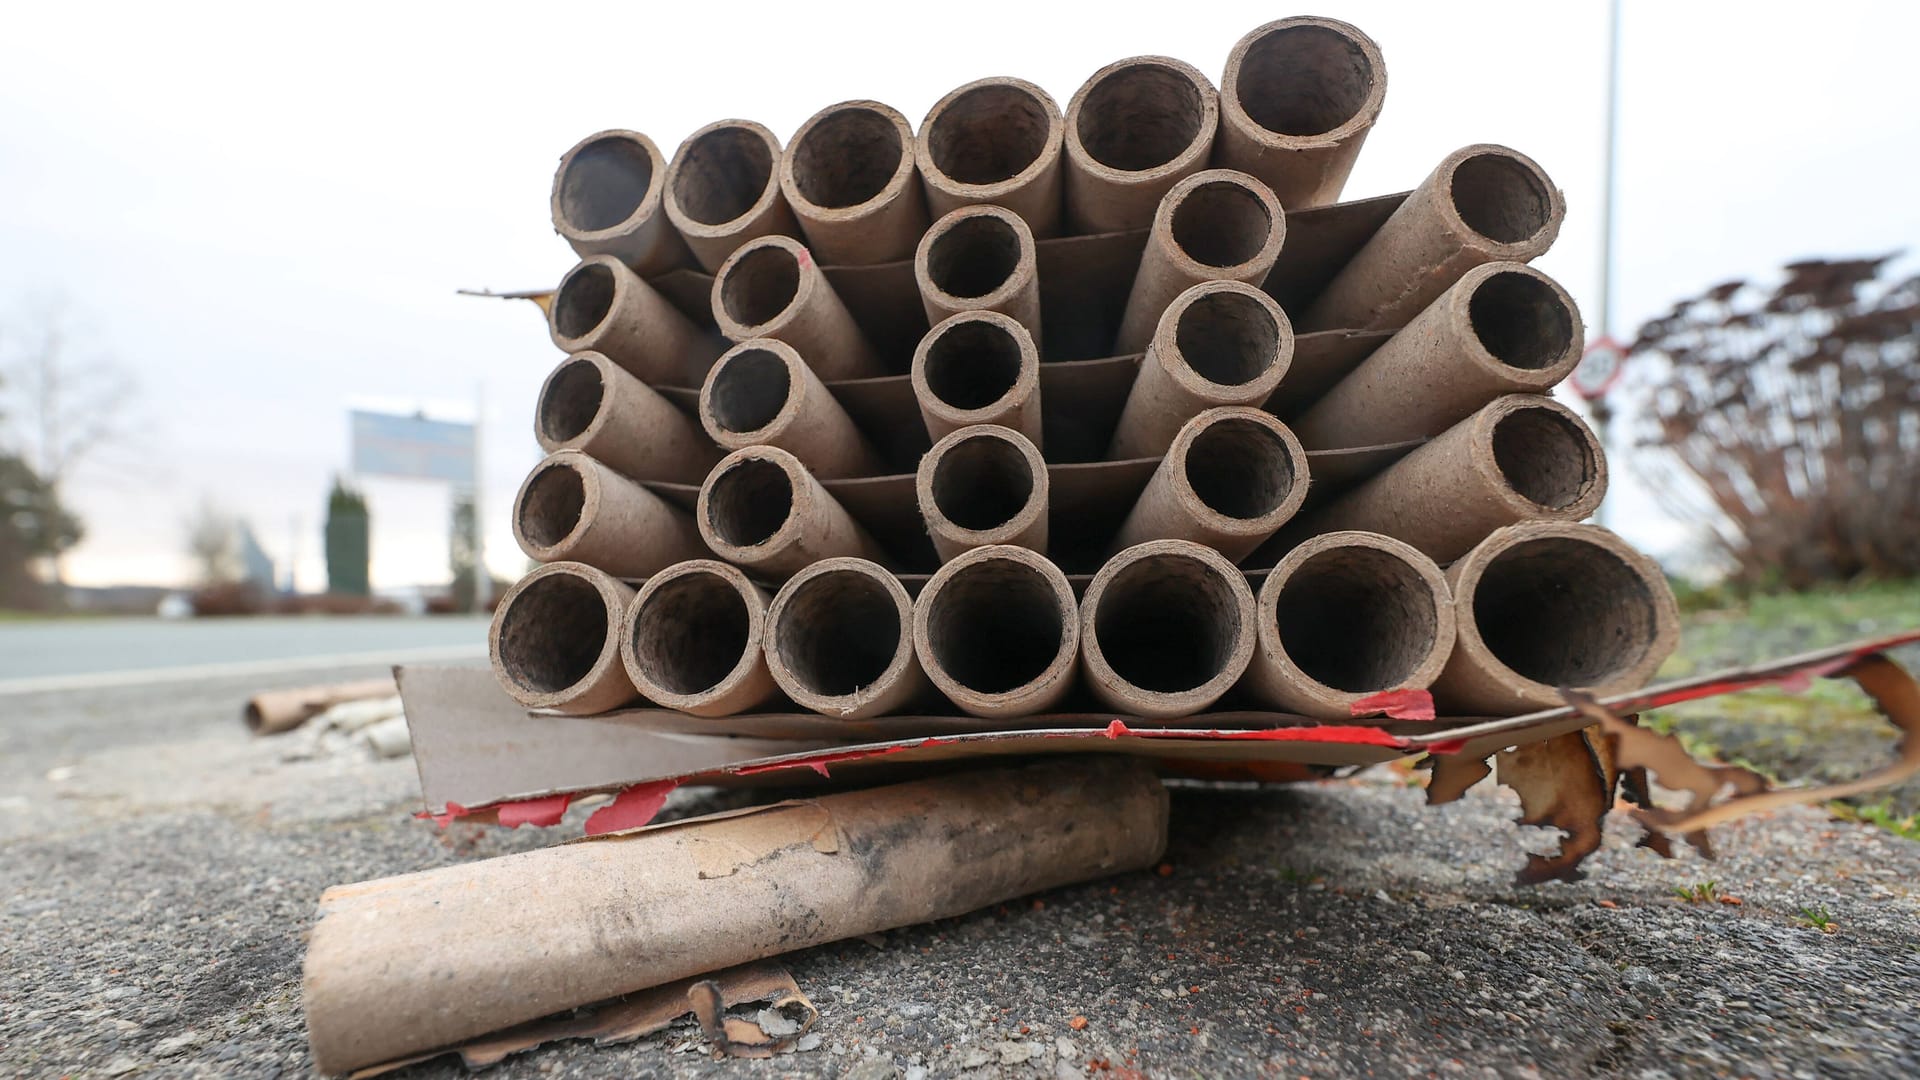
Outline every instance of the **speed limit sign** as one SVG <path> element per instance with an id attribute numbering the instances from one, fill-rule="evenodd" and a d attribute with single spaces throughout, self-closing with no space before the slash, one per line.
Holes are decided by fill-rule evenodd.
<path id="1" fill-rule="evenodd" d="M 1622 375 L 1626 356 L 1625 349 L 1611 337 L 1603 336 L 1590 344 L 1567 380 L 1573 390 L 1587 401 L 1597 400 L 1616 384 Z"/>

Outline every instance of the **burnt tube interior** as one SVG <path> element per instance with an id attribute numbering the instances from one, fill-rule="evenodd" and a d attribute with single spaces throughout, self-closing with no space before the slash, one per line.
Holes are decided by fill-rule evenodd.
<path id="1" fill-rule="evenodd" d="M 1466 158 L 1455 169 L 1450 186 L 1452 202 L 1463 223 L 1481 235 L 1497 243 L 1510 244 L 1527 241 L 1548 225 L 1552 215 L 1552 200 L 1543 178 L 1521 161 L 1505 153 L 1483 152 Z"/>
<path id="2" fill-rule="evenodd" d="M 1176 159 L 1201 136 L 1206 104 L 1202 89 L 1178 71 L 1156 64 L 1135 64 L 1108 73 L 1084 96 L 1077 117 L 1077 135 L 1084 149 L 1096 162 L 1118 171 L 1142 171 L 1156 168 Z"/>
<path id="3" fill-rule="evenodd" d="M 791 479 L 779 464 L 762 458 L 746 457 L 735 461 L 710 481 L 707 499 L 708 526 L 723 543 L 741 548 L 750 548 L 772 539 L 792 515 L 794 494 Z"/>
<path id="4" fill-rule="evenodd" d="M 1183 472 L 1189 486 L 1208 508 L 1226 517 L 1243 520 L 1256 520 L 1279 509 L 1290 495 L 1296 481 L 1292 456 L 1286 442 L 1270 427 L 1242 417 L 1229 417 L 1210 424 L 1196 435 L 1187 448 Z"/>
<path id="5" fill-rule="evenodd" d="M 580 358 L 573 358 L 563 362 L 548 382 L 537 406 L 537 419 L 542 435 L 555 444 L 565 443 L 585 433 L 601 410 L 605 390 L 601 374 L 594 362 Z"/>
<path id="6" fill-rule="evenodd" d="M 1124 567 L 1108 582 L 1095 610 L 1094 627 L 1100 651 L 1110 668 L 1129 683 L 1149 692 L 1178 693 L 1199 688 L 1226 670 L 1241 630 L 1238 599 L 1226 580 L 1209 564 L 1181 555 L 1148 556 Z"/>
<path id="7" fill-rule="evenodd" d="M 728 578 L 709 571 L 696 571 L 677 576 L 653 591 L 634 613 L 632 649 L 639 668 L 653 683 L 675 694 L 692 695 L 712 690 L 733 671 L 749 648 L 750 612 L 746 601 Z"/>
<path id="8" fill-rule="evenodd" d="M 1003 438 L 984 435 L 962 440 L 950 446 L 935 465 L 931 479 L 931 488 L 936 509 L 960 528 L 976 531 L 993 529 L 1012 521 L 1033 498 L 1035 487 L 1033 469 L 1020 447 Z"/>
<path id="9" fill-rule="evenodd" d="M 955 97 L 934 119 L 927 137 L 928 149 L 938 172 L 961 184 L 988 185 L 1013 178 L 1036 162 L 1046 150 L 1051 121 L 1050 110 L 1030 93 L 1018 87 L 1002 84 L 990 84 L 973 88 Z"/>
<path id="10" fill-rule="evenodd" d="M 970 319 L 946 325 L 928 346 L 924 364 L 925 381 L 935 397 L 953 409 L 968 411 L 986 408 L 1005 398 L 1017 385 L 1021 370 L 1022 350 L 1013 333 L 995 322 Z"/>
<path id="11" fill-rule="evenodd" d="M 933 284 L 948 295 L 965 299 L 987 296 L 1003 286 L 1014 274 L 1019 264 L 1022 246 L 1014 225 L 990 213 L 963 217 L 933 239 L 928 248 L 927 273 Z"/>
<path id="12" fill-rule="evenodd" d="M 775 154 L 768 141 L 750 128 L 726 126 L 713 129 L 699 136 L 683 151 L 674 171 L 673 194 L 676 205 L 687 217 L 702 225 L 719 226 L 735 221 L 753 209 L 774 181 Z"/>
<path id="13" fill-rule="evenodd" d="M 517 687 L 539 694 L 561 693 L 590 675 L 606 642 L 609 618 L 604 599 L 592 582 L 570 574 L 553 573 L 530 582 L 508 602 L 499 619 L 497 634 L 498 653 L 505 674 Z"/>
<path id="14" fill-rule="evenodd" d="M 1495 464 L 1511 488 L 1530 502 L 1547 509 L 1564 509 L 1579 501 L 1591 489 L 1599 474 L 1596 447 L 1587 431 L 1575 419 L 1556 410 L 1542 407 L 1529 407 L 1510 412 L 1496 420 L 1491 439 Z"/>
<path id="15" fill-rule="evenodd" d="M 565 165 L 559 180 L 559 200 L 562 219 L 574 229 L 584 232 L 604 230 L 621 224 L 640 208 L 653 182 L 653 163 L 644 146 L 624 136 L 609 135 L 594 140 L 579 148 Z"/>
<path id="16" fill-rule="evenodd" d="M 898 172 L 903 155 L 909 152 L 891 118 L 870 108 L 849 107 L 828 114 L 807 130 L 793 148 L 793 180 L 803 198 L 815 206 L 831 209 L 858 206 L 878 196 Z"/>
<path id="17" fill-rule="evenodd" d="M 1174 210 L 1170 224 L 1173 241 L 1195 262 L 1215 268 L 1235 267 L 1250 261 L 1261 252 L 1273 232 L 1273 222 L 1267 206 L 1256 194 L 1240 183 L 1228 180 L 1210 180 L 1188 191 Z"/>
<path id="18" fill-rule="evenodd" d="M 745 435 L 764 429 L 778 417 L 792 394 L 791 374 L 784 359 L 771 350 L 758 347 L 736 351 L 724 358 L 713 373 L 708 403 L 710 415 L 721 429 L 732 434 Z"/>
<path id="19" fill-rule="evenodd" d="M 1306 24 L 1276 28 L 1252 43 L 1244 56 L 1236 84 L 1238 103 L 1251 120 L 1275 134 L 1304 137 L 1328 133 L 1351 121 L 1365 105 L 1378 76 L 1363 47 L 1346 35 L 1328 27 Z"/>
<path id="20" fill-rule="evenodd" d="M 1275 607 L 1276 626 L 1282 648 L 1297 667 L 1309 677 L 1337 691 L 1361 694 L 1404 686 L 1431 652 L 1439 630 L 1439 615 L 1432 587 L 1412 565 L 1390 552 L 1376 548 L 1355 546 L 1327 548 L 1301 562 L 1281 589 Z"/>
<path id="21" fill-rule="evenodd" d="M 789 591 L 777 623 L 772 629 L 773 645 L 790 675 L 806 690 L 821 696 L 837 697 L 851 694 L 877 682 L 892 663 L 905 632 L 899 608 L 887 587 L 873 576 L 854 570 L 831 570 L 806 579 Z"/>
<path id="22" fill-rule="evenodd" d="M 577 469 L 566 463 L 551 463 L 542 466 L 529 480 L 519 503 L 520 530 L 527 539 L 540 547 L 549 548 L 559 544 L 572 534 L 579 525 L 585 502 L 585 481 Z"/>
<path id="23" fill-rule="evenodd" d="M 744 327 L 758 327 L 774 321 L 794 303 L 799 293 L 801 268 L 795 254 L 786 247 L 776 244 L 766 244 L 749 250 L 725 270 L 725 275 L 720 287 L 722 306 L 730 319 Z"/>
<path id="24" fill-rule="evenodd" d="M 991 559 L 969 564 L 945 581 L 930 606 L 927 618 L 928 645 L 941 671 L 966 689 L 985 694 L 1003 693 L 1023 687 L 1042 675 L 1058 656 L 1066 631 L 1061 602 L 1050 582 L 1039 570 L 1013 560 Z"/>
<path id="25" fill-rule="evenodd" d="M 1640 575 L 1618 555 L 1598 545 L 1566 537 L 1545 537 L 1515 544 L 1487 563 L 1473 592 L 1473 617 L 1481 639 L 1492 655 L 1521 676 L 1549 686 L 1582 686 L 1603 683 L 1641 662 L 1658 629 L 1658 600 Z"/>
<path id="26" fill-rule="evenodd" d="M 1512 271 L 1501 271 L 1481 280 L 1469 300 L 1469 318 L 1473 331 L 1490 355 L 1505 365 L 1522 370 L 1547 369 L 1566 356 L 1573 343 L 1573 315 L 1554 288 L 1538 276 Z"/>
<path id="27" fill-rule="evenodd" d="M 1220 290 L 1203 293 L 1178 313 L 1174 331 L 1175 345 L 1187 366 L 1203 378 L 1220 386 L 1239 386 L 1255 380 L 1272 368 L 1280 356 L 1281 329 L 1269 309 L 1252 296 L 1238 291 Z"/>
<path id="28" fill-rule="evenodd" d="M 599 263 L 585 263 L 576 267 L 563 281 L 552 301 L 554 326 L 564 338 L 580 338 L 592 332 L 605 320 L 613 304 L 616 288 L 613 270 Z"/>

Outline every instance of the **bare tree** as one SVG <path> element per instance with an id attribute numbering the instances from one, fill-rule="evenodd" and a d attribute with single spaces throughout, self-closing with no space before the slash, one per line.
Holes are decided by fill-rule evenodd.
<path id="1" fill-rule="evenodd" d="M 185 522 L 188 552 L 194 562 L 199 583 L 207 587 L 232 583 L 242 578 L 238 520 L 219 506 L 211 497 L 203 497 L 195 511 Z"/>

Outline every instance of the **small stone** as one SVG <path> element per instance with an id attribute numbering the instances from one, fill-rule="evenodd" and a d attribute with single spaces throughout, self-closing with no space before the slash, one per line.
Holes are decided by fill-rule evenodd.
<path id="1" fill-rule="evenodd" d="M 179 1055 L 199 1045 L 202 1040 L 200 1033 L 189 1031 L 162 1040 L 153 1046 L 152 1053 L 158 1057 L 170 1057 Z"/>
<path id="2" fill-rule="evenodd" d="M 999 1059 L 1002 1064 L 1021 1064 L 1042 1053 L 1042 1049 L 1033 1043 L 1017 1041 L 1001 1042 L 997 1048 Z"/>
<path id="3" fill-rule="evenodd" d="M 823 1039 L 819 1033 L 810 1032 L 799 1039 L 795 1044 L 795 1050 L 802 1052 L 808 1052 L 818 1049 L 822 1043 Z"/>
<path id="4" fill-rule="evenodd" d="M 1072 1061 L 1078 1057 L 1078 1049 L 1074 1042 L 1066 1036 L 1060 1036 L 1056 1038 L 1055 1047 L 1057 1056 L 1064 1061 Z"/>
<path id="5" fill-rule="evenodd" d="M 974 1047 L 961 1058 L 959 1066 L 963 1069 L 969 1069 L 981 1067 L 993 1060 L 994 1055 L 983 1047 Z"/>
<path id="6" fill-rule="evenodd" d="M 1423 950 L 1415 949 L 1407 951 L 1406 955 L 1414 961 L 1421 963 L 1430 963 L 1432 960 L 1432 956 Z"/>

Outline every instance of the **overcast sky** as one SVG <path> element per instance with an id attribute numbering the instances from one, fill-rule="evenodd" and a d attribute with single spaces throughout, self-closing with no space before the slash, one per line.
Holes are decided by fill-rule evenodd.
<path id="1" fill-rule="evenodd" d="M 1556 248 L 1535 264 L 1564 283 L 1592 316 L 1598 272 L 1606 15 L 1604 3 L 1320 3 L 1297 11 L 1263 4 L 659 4 L 626 2 L 588 5 L 15 5 L 0 45 L 0 320 L 35 297 L 65 296 L 94 344 L 134 372 L 142 389 L 129 438 L 77 479 L 70 498 L 90 528 L 68 565 L 78 583 L 182 581 L 183 518 L 203 495 L 248 518 L 275 559 L 296 555 L 301 588 L 325 584 L 318 534 L 329 477 L 345 463 L 348 403 L 382 399 L 469 415 L 483 397 L 486 536 L 492 565 L 509 574 L 524 565 L 505 521 L 508 502 L 538 452 L 530 432 L 533 396 L 558 355 L 531 305 L 455 297 L 456 287 L 549 287 L 574 260 L 548 221 L 547 194 L 558 155 L 584 134 L 610 126 L 645 130 L 668 154 L 691 130 L 723 116 L 760 119 L 785 140 L 812 111 L 845 98 L 877 97 L 917 120 L 947 90 L 985 74 L 1023 75 L 1065 102 L 1096 68 L 1127 55 L 1162 52 L 1191 62 L 1217 80 L 1229 47 L 1247 29 L 1280 15 L 1314 13 L 1349 19 L 1380 42 L 1391 77 L 1385 106 L 1346 191 L 1353 198 L 1412 188 L 1450 150 L 1475 141 L 1507 143 L 1535 157 L 1565 191 L 1570 212 Z M 1912 78 L 1920 5 L 1625 2 L 1615 330 L 1621 336 L 1683 295 L 1802 256 L 1882 252 L 1920 241 L 1920 121 Z M 446 579 L 446 493 L 428 485 L 372 480 L 377 586 Z M 1676 550 L 1685 529 L 1656 515 L 1617 456 L 1613 525 L 1660 554 Z"/>

